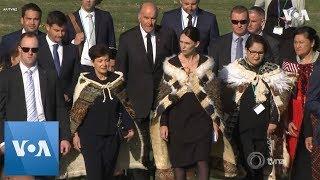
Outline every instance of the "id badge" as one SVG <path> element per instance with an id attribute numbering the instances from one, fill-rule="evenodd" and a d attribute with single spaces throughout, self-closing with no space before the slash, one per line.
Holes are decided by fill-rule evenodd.
<path id="1" fill-rule="evenodd" d="M 282 35 L 283 33 L 283 27 L 277 26 L 275 26 L 273 30 L 273 33 L 278 35 Z"/>
<path id="2" fill-rule="evenodd" d="M 257 115 L 258 115 L 265 110 L 265 107 L 261 104 L 258 105 L 253 108 L 253 109 Z"/>

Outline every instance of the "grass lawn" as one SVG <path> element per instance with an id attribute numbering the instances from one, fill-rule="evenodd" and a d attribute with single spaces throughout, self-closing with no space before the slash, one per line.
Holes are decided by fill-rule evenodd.
<path id="1" fill-rule="evenodd" d="M 41 29 L 43 30 L 47 12 L 54 10 L 59 10 L 68 13 L 77 10 L 80 6 L 80 0 L 1 0 L 0 7 L 0 36 L 16 30 L 20 28 L 20 21 L 21 11 L 20 7 L 24 4 L 31 2 L 37 3 L 43 11 L 43 16 L 41 25 Z M 114 20 L 116 34 L 117 40 L 121 33 L 129 29 L 137 24 L 137 13 L 141 0 L 103 0 L 99 8 L 109 11 L 112 15 Z M 200 7 L 216 14 L 218 21 L 220 32 L 221 35 L 230 31 L 229 12 L 232 7 L 239 4 L 249 7 L 254 4 L 254 0 L 202 0 L 200 3 Z M 306 9 L 311 19 L 307 24 L 315 28 L 320 35 L 320 0 L 306 0 Z M 154 2 L 157 4 L 160 10 L 159 21 L 160 22 L 163 12 L 175 8 L 179 6 L 179 0 L 155 0 Z"/>

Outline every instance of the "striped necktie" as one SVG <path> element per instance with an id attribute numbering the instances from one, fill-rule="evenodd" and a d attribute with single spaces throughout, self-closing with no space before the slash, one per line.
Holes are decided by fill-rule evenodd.
<path id="1" fill-rule="evenodd" d="M 31 70 L 27 70 L 29 71 L 26 71 L 27 75 L 27 85 L 25 89 L 26 91 L 26 101 L 27 117 L 27 121 L 32 121 L 30 122 L 38 121 L 36 105 L 35 97 L 35 93 L 34 82 L 32 76 L 33 72 Z"/>

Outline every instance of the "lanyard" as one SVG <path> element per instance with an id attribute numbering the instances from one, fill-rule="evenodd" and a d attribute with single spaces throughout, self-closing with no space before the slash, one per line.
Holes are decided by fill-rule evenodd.
<path id="1" fill-rule="evenodd" d="M 280 0 L 278 0 L 278 7 L 277 5 L 278 11 L 278 18 L 280 18 L 281 13 Z M 286 0 L 282 8 L 282 9 L 285 8 L 286 4 L 287 4 L 288 0 Z"/>

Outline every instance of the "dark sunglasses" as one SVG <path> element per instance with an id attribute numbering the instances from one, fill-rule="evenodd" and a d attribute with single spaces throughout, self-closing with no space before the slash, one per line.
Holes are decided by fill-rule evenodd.
<path id="1" fill-rule="evenodd" d="M 231 20 L 232 24 L 237 25 L 239 23 L 243 25 L 248 23 L 248 20 L 239 20 L 241 21 L 237 20 Z"/>
<path id="2" fill-rule="evenodd" d="M 23 52 L 27 53 L 31 50 L 32 53 L 37 53 L 39 49 L 40 48 L 34 48 L 22 47 L 20 46 Z"/>

